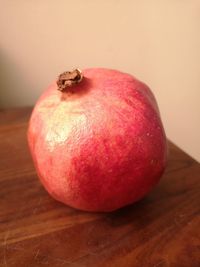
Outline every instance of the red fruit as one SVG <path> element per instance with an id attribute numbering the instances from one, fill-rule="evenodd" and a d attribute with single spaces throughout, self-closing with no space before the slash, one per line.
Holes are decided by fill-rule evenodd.
<path id="1" fill-rule="evenodd" d="M 155 98 L 147 86 L 130 75 L 114 70 L 96 68 L 83 70 L 83 81 L 79 70 L 59 76 L 59 92 L 57 82 L 53 82 L 40 98 L 33 111 L 30 121 L 28 133 L 28 138 L 30 149 L 38 175 L 46 190 L 56 199 L 68 205 L 82 210 L 93 211 L 112 211 L 139 200 L 147 194 L 159 180 L 164 170 L 166 163 L 167 146 L 165 133 L 163 128 Z"/>

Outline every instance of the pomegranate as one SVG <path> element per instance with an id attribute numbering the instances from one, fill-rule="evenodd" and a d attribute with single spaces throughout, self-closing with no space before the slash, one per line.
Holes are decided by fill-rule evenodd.
<path id="1" fill-rule="evenodd" d="M 53 82 L 42 95 L 35 106 L 31 116 L 28 132 L 28 140 L 30 149 L 39 178 L 49 194 L 57 200 L 75 208 L 88 211 L 101 211 L 105 212 L 112 211 L 129 204 L 136 202 L 147 194 L 159 180 L 165 168 L 167 153 L 167 143 L 157 104 L 153 94 L 145 84 L 128 74 L 115 70 L 100 68 L 92 68 L 81 71 L 77 69 L 71 72 L 66 72 L 60 75 L 57 81 Z"/>

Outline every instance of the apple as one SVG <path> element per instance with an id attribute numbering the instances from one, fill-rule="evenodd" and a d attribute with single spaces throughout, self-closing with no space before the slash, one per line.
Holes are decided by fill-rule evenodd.
<path id="1" fill-rule="evenodd" d="M 154 96 L 149 87 L 131 75 L 115 70 L 100 68 L 90 68 L 82 71 L 78 70 L 63 73 L 42 94 L 35 106 L 30 119 L 28 131 L 28 141 L 31 153 L 37 173 L 42 183 L 50 195 L 57 200 L 80 210 L 100 212 L 109 212 L 133 203 L 144 197 L 158 182 L 166 166 L 167 154 L 167 142 L 158 107 Z"/>

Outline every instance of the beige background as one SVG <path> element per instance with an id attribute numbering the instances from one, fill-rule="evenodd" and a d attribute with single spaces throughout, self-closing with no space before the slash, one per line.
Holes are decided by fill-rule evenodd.
<path id="1" fill-rule="evenodd" d="M 195 158 L 200 161 L 200 69 L 200 1 L 190 0 L 129 0 L 101 0 L 50 1 L 0 0 L 0 107 L 32 105 L 47 85 L 61 72 L 76 67 L 82 68 L 99 66 L 119 69 L 133 74 L 140 79 L 144 81 L 151 87 L 157 98 L 168 137 Z"/>

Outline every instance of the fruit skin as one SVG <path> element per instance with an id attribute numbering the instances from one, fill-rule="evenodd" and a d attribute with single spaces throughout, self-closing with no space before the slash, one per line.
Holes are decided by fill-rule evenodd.
<path id="1" fill-rule="evenodd" d="M 155 98 L 147 86 L 132 76 L 118 71 L 100 68 L 91 68 L 83 71 L 84 78 L 81 83 L 71 87 L 64 93 L 57 90 L 56 81 L 52 83 L 42 95 L 36 104 L 30 119 L 28 133 L 28 143 L 39 178 L 46 189 L 52 197 L 74 208 L 89 211 L 101 211 L 105 212 L 112 211 L 137 201 L 146 195 L 160 179 L 166 165 L 167 153 L 167 142 Z"/>

